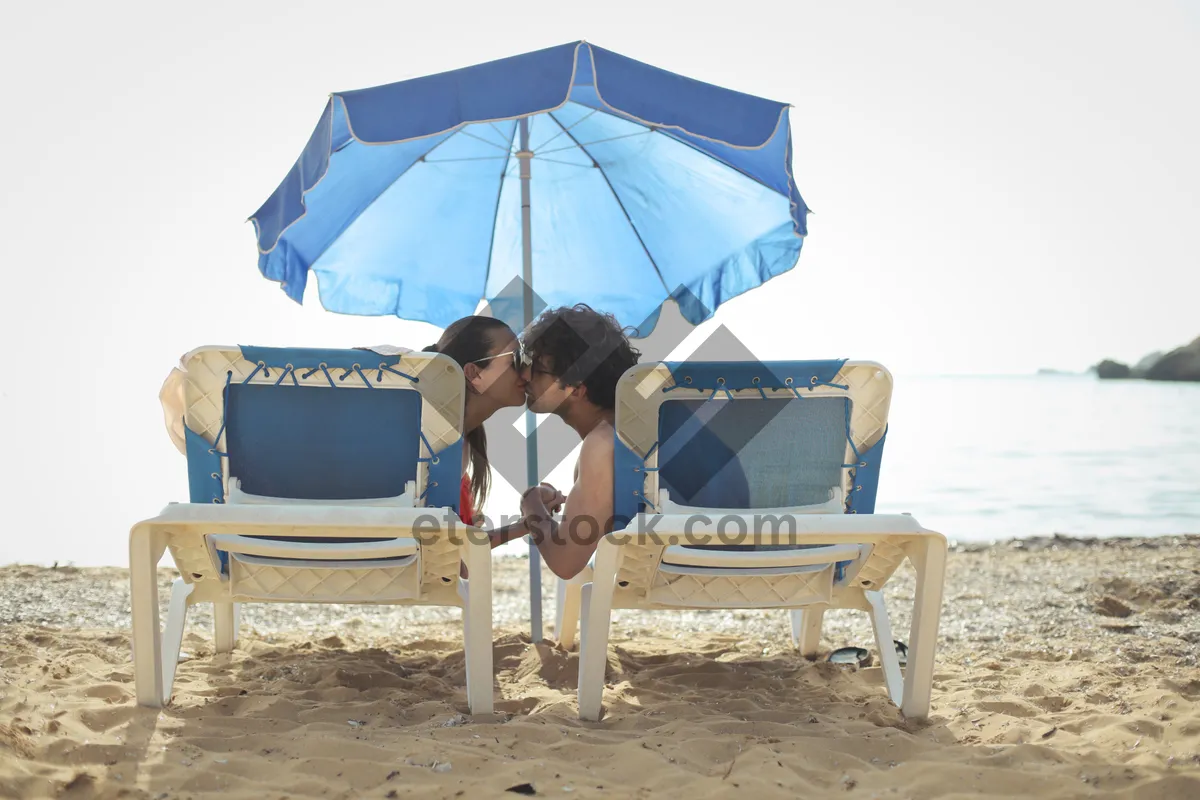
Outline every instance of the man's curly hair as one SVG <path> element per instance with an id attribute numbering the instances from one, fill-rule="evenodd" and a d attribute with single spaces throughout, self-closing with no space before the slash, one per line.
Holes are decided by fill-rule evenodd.
<path id="1" fill-rule="evenodd" d="M 606 410 L 614 410 L 616 386 L 623 373 L 637 363 L 641 353 L 631 345 L 625 332 L 612 314 L 600 313 L 584 303 L 544 311 L 523 336 L 524 345 L 536 368 L 547 370 L 567 386 L 583 385 L 591 402 Z"/>

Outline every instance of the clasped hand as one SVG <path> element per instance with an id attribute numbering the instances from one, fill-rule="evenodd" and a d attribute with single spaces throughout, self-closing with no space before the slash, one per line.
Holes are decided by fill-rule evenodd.
<path id="1" fill-rule="evenodd" d="M 521 497 L 521 511 L 523 518 L 545 518 L 560 511 L 565 504 L 566 498 L 563 494 L 550 484 L 543 482 L 539 486 L 531 487 Z"/>

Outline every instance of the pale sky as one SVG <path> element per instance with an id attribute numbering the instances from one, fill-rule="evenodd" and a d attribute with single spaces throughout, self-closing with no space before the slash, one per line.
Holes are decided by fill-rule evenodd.
<path id="1" fill-rule="evenodd" d="M 385 318 L 339 317 L 322 311 L 314 296 L 301 308 L 257 273 L 253 227 L 244 221 L 274 189 L 298 155 L 332 91 L 367 87 L 583 39 L 693 78 L 791 103 L 796 183 L 813 211 L 804 252 L 796 269 L 722 308 L 716 317 L 762 357 L 874 359 L 902 374 L 1031 372 L 1042 365 L 1079 370 L 1105 356 L 1131 360 L 1200 336 L 1197 218 L 1200 214 L 1200 2 L 756 3 L 714 4 L 637 2 L 484 4 L 290 2 L 128 3 L 19 4 L 0 24 L 4 173 L 0 191 L 5 263 L 0 330 L 14 349 L 0 383 L 6 453 L 0 490 L 8 510 L 21 509 L 0 538 L 0 560 L 59 557 L 30 543 L 72 527 L 73 556 L 83 564 L 122 544 L 130 523 L 187 494 L 183 460 L 168 444 L 156 395 L 163 378 L 182 353 L 204 343 L 349 346 L 386 342 L 421 347 L 437 337 L 431 326 Z"/>

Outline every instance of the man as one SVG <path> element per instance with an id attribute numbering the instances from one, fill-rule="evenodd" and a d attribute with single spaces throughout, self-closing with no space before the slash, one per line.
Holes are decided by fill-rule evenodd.
<path id="1" fill-rule="evenodd" d="M 551 519 L 551 513 L 564 497 L 550 486 L 532 487 L 522 496 L 521 509 L 525 525 L 550 570 L 560 578 L 570 579 L 584 569 L 603 535 L 613 528 L 613 478 L 615 398 L 617 384 L 623 373 L 637 363 L 639 355 L 614 317 L 581 304 L 544 311 L 523 338 L 528 365 L 524 375 L 530 411 L 556 414 L 582 437 L 582 446 L 571 490 L 566 494 L 561 523 Z"/>

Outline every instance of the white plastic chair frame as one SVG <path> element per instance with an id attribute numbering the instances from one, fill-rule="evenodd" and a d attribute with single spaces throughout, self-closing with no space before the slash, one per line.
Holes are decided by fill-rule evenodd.
<path id="1" fill-rule="evenodd" d="M 444 605 L 462 607 L 468 703 L 472 713 L 487 714 L 493 710 L 491 550 L 484 532 L 453 520 L 431 532 L 422 522 L 433 511 L 418 505 L 429 474 L 426 463 L 419 463 L 417 481 L 408 483 L 403 496 L 348 504 L 280 500 L 241 494 L 228 473 L 228 459 L 222 459 L 226 504 L 169 504 L 157 517 L 135 524 L 130 535 L 131 591 L 136 694 L 140 706 L 159 707 L 169 703 L 189 605 L 213 602 L 215 652 L 229 652 L 237 645 L 240 602 L 305 602 Z M 420 390 L 422 398 L 422 432 L 436 453 L 461 438 L 464 393 L 462 372 L 452 360 L 433 354 L 406 354 L 396 371 L 422 375 L 419 389 L 395 373 L 383 373 L 375 388 Z M 237 348 L 203 347 L 186 356 L 186 425 L 213 444 L 224 412 L 222 398 L 226 372 L 233 371 L 233 380 L 273 383 L 275 379 L 255 372 L 256 365 L 244 360 Z M 160 630 L 157 564 L 168 549 L 182 576 L 173 583 L 165 632 Z M 385 539 L 371 542 L 304 542 L 310 537 Z M 471 581 L 459 579 L 459 561 L 467 564 Z M 263 540 L 254 536 L 286 536 L 291 541 Z M 229 563 L 223 571 L 220 553 L 225 553 Z"/>
<path id="2" fill-rule="evenodd" d="M 658 486 L 657 471 L 646 470 L 643 490 L 662 514 L 646 513 L 600 541 L 592 565 L 571 581 L 557 584 L 557 632 L 562 646 L 573 647 L 577 625 L 581 623 L 578 692 L 580 718 L 597 721 L 601 710 L 612 609 L 757 608 L 791 609 L 792 641 L 802 654 L 813 658 L 818 650 L 824 611 L 829 608 L 853 608 L 866 612 L 872 621 L 889 696 L 909 718 L 928 716 L 944 577 L 946 537 L 925 529 L 909 515 L 831 513 L 831 503 L 786 509 L 737 510 L 690 508 L 675 504 Z M 674 384 L 664 365 L 644 364 L 627 371 L 618 388 L 616 434 L 653 468 L 658 466 L 654 446 L 663 388 Z M 869 450 L 885 432 L 892 385 L 890 373 L 874 362 L 846 362 L 832 383 L 848 387 L 818 386 L 810 396 L 848 396 L 852 402 L 851 436 L 858 452 Z M 916 591 L 907 667 L 901 671 L 881 588 L 906 557 L 916 570 Z M 683 544 L 806 544 L 824 546 L 794 551 L 720 551 L 685 548 Z M 795 521 L 795 532 L 762 531 L 765 513 Z M 714 530 L 712 519 L 741 518 L 740 534 Z M 674 386 L 669 399 L 708 397 L 710 392 Z M 854 469 L 844 470 L 838 500 L 854 491 Z M 734 401 L 761 399 L 758 388 L 726 394 Z M 767 398 L 793 395 L 766 390 Z M 837 562 L 851 562 L 838 577 Z M 640 533 L 653 517 L 653 533 Z M 847 463 L 852 463 L 852 447 L 847 446 Z"/>

